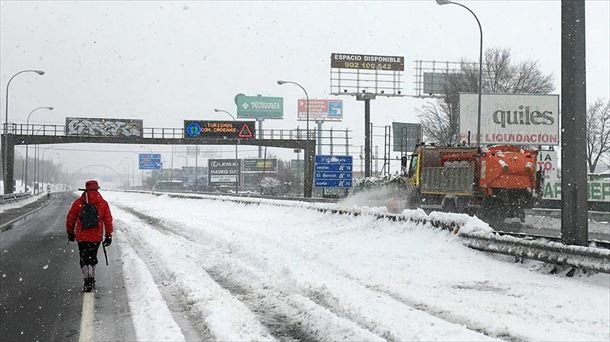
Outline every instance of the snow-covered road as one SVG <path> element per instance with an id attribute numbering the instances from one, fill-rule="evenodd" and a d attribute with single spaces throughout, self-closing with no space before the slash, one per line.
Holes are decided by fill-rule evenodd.
<path id="1" fill-rule="evenodd" d="M 573 278 L 548 274 L 548 268 L 540 263 L 515 264 L 509 257 L 490 255 L 467 248 L 449 233 L 426 226 L 378 220 L 371 216 L 344 216 L 321 213 L 304 208 L 279 207 L 267 205 L 248 205 L 210 200 L 182 199 L 131 193 L 104 193 L 111 205 L 117 226 L 116 238 L 123 253 L 129 300 L 138 339 L 182 339 L 188 336 L 221 340 L 260 340 L 283 339 L 318 340 L 533 340 L 610 340 L 610 276 L 603 274 L 583 275 Z"/>

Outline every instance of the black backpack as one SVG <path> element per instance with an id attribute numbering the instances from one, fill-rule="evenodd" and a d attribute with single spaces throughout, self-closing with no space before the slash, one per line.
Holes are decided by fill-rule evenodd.
<path id="1" fill-rule="evenodd" d="M 88 197 L 85 191 L 86 202 L 81 209 L 79 217 L 80 217 L 82 229 L 84 230 L 94 228 L 98 226 L 98 215 L 97 208 L 92 204 L 88 202 Z"/>

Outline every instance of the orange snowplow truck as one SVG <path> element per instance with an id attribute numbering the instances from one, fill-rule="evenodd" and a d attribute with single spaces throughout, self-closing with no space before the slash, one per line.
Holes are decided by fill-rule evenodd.
<path id="1" fill-rule="evenodd" d="M 537 158 L 537 150 L 526 150 L 516 146 L 500 145 L 483 148 L 479 151 L 476 147 L 439 147 L 422 144 L 416 147 L 407 170 L 407 183 L 411 189 L 410 200 L 410 207 L 441 206 L 443 210 L 473 214 L 495 222 L 510 217 L 524 218 L 524 208 L 531 208 L 540 192 L 541 185 L 537 180 L 536 164 Z"/>

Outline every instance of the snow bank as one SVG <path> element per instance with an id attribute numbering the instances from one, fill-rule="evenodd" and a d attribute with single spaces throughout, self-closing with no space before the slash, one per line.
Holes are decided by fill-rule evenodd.
<path id="1" fill-rule="evenodd" d="M 486 232 L 490 233 L 494 231 L 487 223 L 481 220 L 475 216 L 474 217 L 466 214 L 455 213 L 437 212 L 432 212 L 428 215 L 430 219 L 434 220 L 450 222 L 454 222 L 460 226 L 459 233 L 471 233 L 476 231 L 481 232 Z"/>

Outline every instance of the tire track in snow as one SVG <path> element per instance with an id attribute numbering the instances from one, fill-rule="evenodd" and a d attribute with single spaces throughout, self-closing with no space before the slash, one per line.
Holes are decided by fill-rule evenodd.
<path id="1" fill-rule="evenodd" d="M 135 251 L 132 247 L 122 241 L 119 245 L 123 263 L 127 293 L 129 301 L 129 305 L 137 338 L 140 340 L 163 340 L 184 341 L 185 337 L 177 323 L 172 318 L 172 314 L 161 294 L 148 268 L 142 259 L 137 256 Z"/>
<path id="2" fill-rule="evenodd" d="M 163 272 L 159 272 L 154 262 L 151 262 L 149 255 L 143 255 L 141 249 L 132 247 L 131 242 L 119 239 L 118 242 L 121 252 L 125 278 L 134 278 L 134 271 L 137 275 L 136 268 L 145 268 L 148 274 L 146 278 L 150 277 L 152 283 L 154 283 L 173 319 L 180 329 L 183 336 L 182 340 L 193 341 L 213 341 L 212 336 L 207 332 L 207 328 L 204 324 L 199 329 L 190 322 L 195 320 L 193 315 L 189 310 L 185 310 L 184 299 L 179 288 L 177 288 L 174 282 L 167 280 L 171 277 Z M 117 219 L 115 225 L 116 229 L 123 235 L 127 229 L 121 219 Z M 144 291 L 133 291 L 130 300 L 130 307 L 133 300 L 138 301 L 139 292 L 146 292 L 149 298 L 151 289 Z M 142 275 L 135 277 L 128 289 L 133 286 L 142 287 Z M 138 337 L 143 340 L 160 339 L 157 335 L 145 335 L 149 338 Z M 147 307 L 141 305 L 137 310 L 142 311 L 148 310 Z M 150 331 L 145 331 L 146 334 L 150 334 Z M 142 269 L 139 273 L 145 272 Z M 145 330 L 152 330 L 146 327 Z M 174 337 L 170 340 L 176 340 Z M 150 320 L 146 325 L 151 323 Z"/>
<path id="3" fill-rule="evenodd" d="M 457 336 L 461 334 L 462 338 L 473 339 L 487 339 L 491 337 L 479 332 L 462 326 L 463 322 L 451 322 L 414 307 L 383 292 L 370 288 L 356 280 L 348 278 L 336 271 L 325 277 L 332 286 L 328 287 L 324 284 L 310 285 L 301 289 L 302 294 L 315 303 L 337 316 L 353 322 L 369 331 L 388 340 L 399 340 L 421 338 L 421 334 L 426 335 L 426 331 L 417 331 L 419 324 L 409 326 L 409 322 L 413 319 L 423 324 L 433 326 L 439 324 L 444 325 L 444 329 Z M 132 208 L 128 210 L 144 219 L 150 220 L 163 229 L 184 237 L 189 241 L 193 238 L 174 226 L 180 227 L 181 225 L 153 218 Z M 239 234 L 247 234 L 263 242 L 262 245 L 272 243 L 276 249 L 286 248 L 267 237 L 249 232 L 240 231 Z M 196 231 L 200 234 L 205 234 L 205 241 L 222 239 L 207 232 Z M 206 221 L 207 224 L 229 229 L 222 221 L 213 221 Z M 246 264 L 260 255 L 245 255 L 242 259 Z M 362 301 L 362 297 L 367 299 L 364 307 L 352 303 Z M 396 316 L 396 312 L 406 323 L 399 323 Z M 427 338 L 435 338 L 436 334 L 428 333 Z M 336 269 L 334 265 L 328 264 L 323 266 Z M 467 334 L 464 330 L 472 332 Z M 233 242 L 226 241 L 229 245 Z M 231 257 L 237 257 L 234 253 Z M 291 249 L 290 253 L 296 252 Z M 414 331 L 419 334 L 415 336 Z M 392 306 L 392 310 L 387 309 Z"/>
<path id="4" fill-rule="evenodd" d="M 186 253 L 180 243 L 170 246 L 171 242 L 166 236 L 156 236 L 158 244 L 148 241 L 144 236 L 150 238 L 151 234 L 166 235 L 168 234 L 149 228 L 151 227 L 128 213 L 123 214 L 120 210 L 115 210 L 115 218 L 129 225 L 130 229 L 125 234 L 128 241 L 138 250 L 146 254 L 150 267 L 160 273 L 168 274 L 168 281 L 173 282 L 178 289 L 182 292 L 183 306 L 188 315 L 201 329 L 208 340 L 261 340 L 268 341 L 274 339 L 247 308 L 214 282 L 204 270 L 199 267 L 193 257 Z M 182 261 L 179 263 L 172 263 L 178 260 Z"/>
<path id="5" fill-rule="evenodd" d="M 252 280 L 257 277 L 249 273 L 238 281 L 225 276 L 217 269 L 212 268 L 206 270 L 208 275 L 248 307 L 253 313 L 258 315 L 261 323 L 269 329 L 274 337 L 280 340 L 315 341 L 321 340 L 372 341 L 378 341 L 384 339 L 357 325 L 351 320 L 336 316 L 329 310 L 302 296 L 288 293 L 267 287 L 263 284 L 252 286 Z M 191 244 L 196 249 L 202 249 L 201 244 L 191 241 L 188 237 L 172 228 L 159 219 L 141 213 L 131 208 L 120 207 L 150 225 L 160 233 L 176 235 L 182 248 L 187 250 L 186 244 Z"/>

